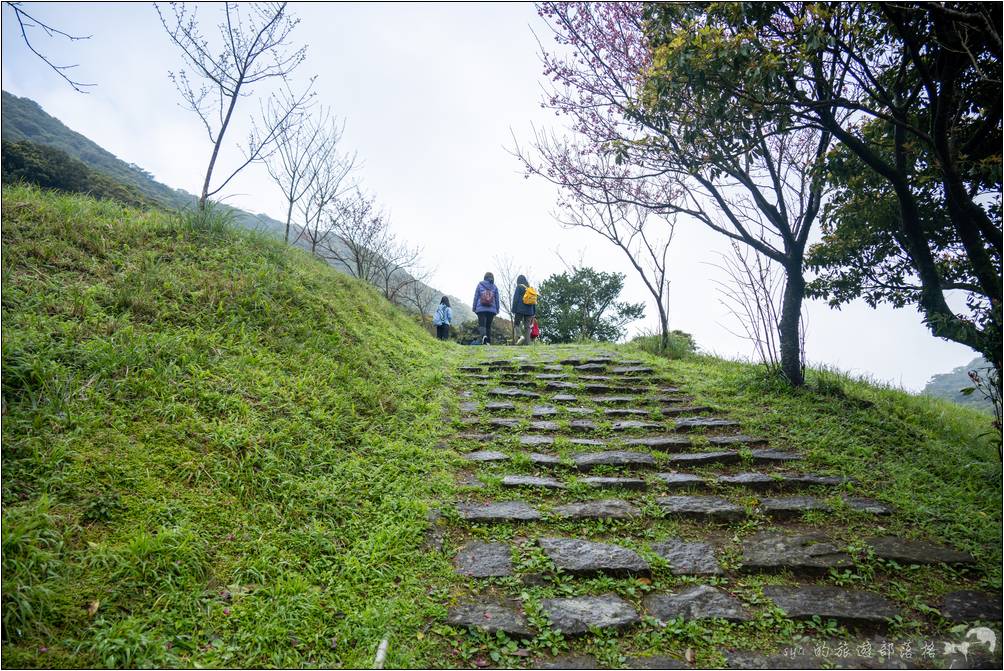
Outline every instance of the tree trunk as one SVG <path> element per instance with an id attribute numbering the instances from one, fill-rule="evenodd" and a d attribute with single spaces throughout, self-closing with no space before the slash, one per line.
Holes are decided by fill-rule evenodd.
<path id="1" fill-rule="evenodd" d="M 291 222 L 292 213 L 293 205 L 293 200 L 289 200 L 285 229 L 285 236 L 284 240 L 288 245 L 289 239 L 289 234 Z"/>
<path id="2" fill-rule="evenodd" d="M 785 267 L 786 278 L 782 301 L 781 317 L 779 323 L 779 338 L 781 353 L 781 367 L 783 376 L 794 386 L 800 386 L 804 384 L 804 373 L 801 360 L 800 333 L 801 311 L 805 293 L 805 282 L 800 265 L 796 267 Z"/>
<path id="3" fill-rule="evenodd" d="M 659 306 L 659 310 L 661 330 L 661 352 L 665 353 L 668 349 L 669 345 L 669 340 L 668 317 L 665 310 L 662 306 L 661 301 L 658 301 Z"/>

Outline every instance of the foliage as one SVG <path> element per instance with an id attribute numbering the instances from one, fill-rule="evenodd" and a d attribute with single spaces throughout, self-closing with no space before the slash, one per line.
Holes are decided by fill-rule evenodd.
<path id="1" fill-rule="evenodd" d="M 481 338 L 478 332 L 479 322 L 475 319 L 463 322 L 456 326 L 456 319 L 451 330 L 451 338 L 462 344 L 480 344 Z M 498 315 L 493 319 L 491 328 L 493 344 L 498 345 L 512 343 L 512 322 Z"/>
<path id="2" fill-rule="evenodd" d="M 537 308 L 537 317 L 541 327 L 541 339 L 547 343 L 564 343 L 591 340 L 611 342 L 623 338 L 625 325 L 644 316 L 644 303 L 618 303 L 617 299 L 622 289 L 625 277 L 623 273 L 607 273 L 587 267 L 576 267 L 570 272 L 552 275 L 542 282 L 539 288 L 541 295 Z"/>
<path id="3" fill-rule="evenodd" d="M 661 356 L 670 359 L 680 359 L 697 352 L 698 348 L 692 335 L 682 331 L 674 329 L 668 333 L 668 346 L 664 349 L 661 344 L 662 340 L 662 334 L 649 334 L 636 336 L 629 342 L 644 351 L 657 356 Z"/>
<path id="4" fill-rule="evenodd" d="M 969 372 L 975 370 L 984 370 L 991 365 L 981 357 L 977 357 L 967 364 L 955 368 L 950 372 L 933 375 L 928 381 L 921 393 L 944 399 L 979 410 L 990 411 L 991 407 L 988 401 L 979 394 L 963 392 L 972 387 L 972 381 L 969 376 Z"/>
<path id="5" fill-rule="evenodd" d="M 2 421 L 3 583 L 3 658 L 11 667 L 303 667 L 367 667 L 380 638 L 392 636 L 388 666 L 425 666 L 430 658 L 414 634 L 440 610 L 427 590 L 452 574 L 446 558 L 422 550 L 429 502 L 450 490 L 447 452 L 433 448 L 442 430 L 441 410 L 451 395 L 443 380 L 449 352 L 370 288 L 276 241 L 217 222 L 126 209 L 116 203 L 19 187 L 3 189 Z"/>
<path id="6" fill-rule="evenodd" d="M 14 184 L 20 182 L 73 193 L 84 193 L 99 198 L 110 198 L 126 204 L 141 207 L 155 206 L 156 202 L 145 196 L 132 186 L 118 182 L 113 178 L 89 167 L 58 149 L 24 140 L 14 143 L 2 140 L 2 180 L 4 184 Z"/>

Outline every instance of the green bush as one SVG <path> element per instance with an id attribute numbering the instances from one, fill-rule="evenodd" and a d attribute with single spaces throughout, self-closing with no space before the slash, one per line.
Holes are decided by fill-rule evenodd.
<path id="1" fill-rule="evenodd" d="M 638 335 L 630 342 L 648 353 L 670 359 L 680 359 L 697 352 L 697 346 L 692 335 L 679 330 L 672 330 L 669 334 L 669 340 L 667 348 L 663 351 L 661 347 L 661 333 Z"/>

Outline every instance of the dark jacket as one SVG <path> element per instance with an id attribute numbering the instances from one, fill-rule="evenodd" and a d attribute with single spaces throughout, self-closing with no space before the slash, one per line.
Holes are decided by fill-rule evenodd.
<path id="1" fill-rule="evenodd" d="M 486 280 L 482 280 L 477 286 L 473 301 L 472 310 L 476 313 L 488 312 L 494 314 L 499 314 L 499 299 L 498 290 L 495 284 Z M 490 289 L 493 293 L 493 304 L 488 306 L 481 304 L 480 297 L 483 289 Z"/>
<path id="2" fill-rule="evenodd" d="M 534 316 L 536 305 L 531 305 L 523 303 L 523 297 L 526 290 L 527 286 L 523 284 L 518 284 L 514 293 L 512 302 L 513 310 L 513 314 L 520 315 Z"/>

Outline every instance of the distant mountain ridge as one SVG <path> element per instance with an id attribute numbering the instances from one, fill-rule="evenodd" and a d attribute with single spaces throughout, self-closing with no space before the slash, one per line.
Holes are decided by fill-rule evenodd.
<path id="1" fill-rule="evenodd" d="M 107 175 L 118 181 L 136 188 L 140 193 L 165 207 L 177 209 L 194 207 L 198 197 L 180 189 L 174 189 L 155 180 L 153 175 L 139 166 L 121 160 L 85 136 L 73 130 L 46 112 L 37 102 L 2 91 L 0 110 L 0 133 L 5 141 L 15 142 L 24 140 L 54 147 L 63 151 L 94 169 Z M 237 225 L 283 237 L 286 224 L 264 214 L 252 214 L 243 209 L 222 205 L 232 213 Z M 450 296 L 456 314 L 455 323 L 474 319 L 474 314 L 466 309 L 466 301 Z M 443 292 L 421 283 L 430 296 L 430 301 L 425 307 L 424 312 L 431 315 Z M 344 266 L 329 260 L 330 265 L 344 272 Z M 294 226 L 290 234 L 299 234 L 299 228 Z M 296 245 L 306 247 L 305 242 L 301 241 Z"/>
<path id="2" fill-rule="evenodd" d="M 973 387 L 973 383 L 968 374 L 971 370 L 977 370 L 981 375 L 985 375 L 991 364 L 982 357 L 977 357 L 966 365 L 957 367 L 950 372 L 933 375 L 921 392 L 924 394 L 941 398 L 966 406 L 985 411 L 992 411 L 992 404 L 978 391 L 968 394 L 962 392 L 963 389 Z"/>

